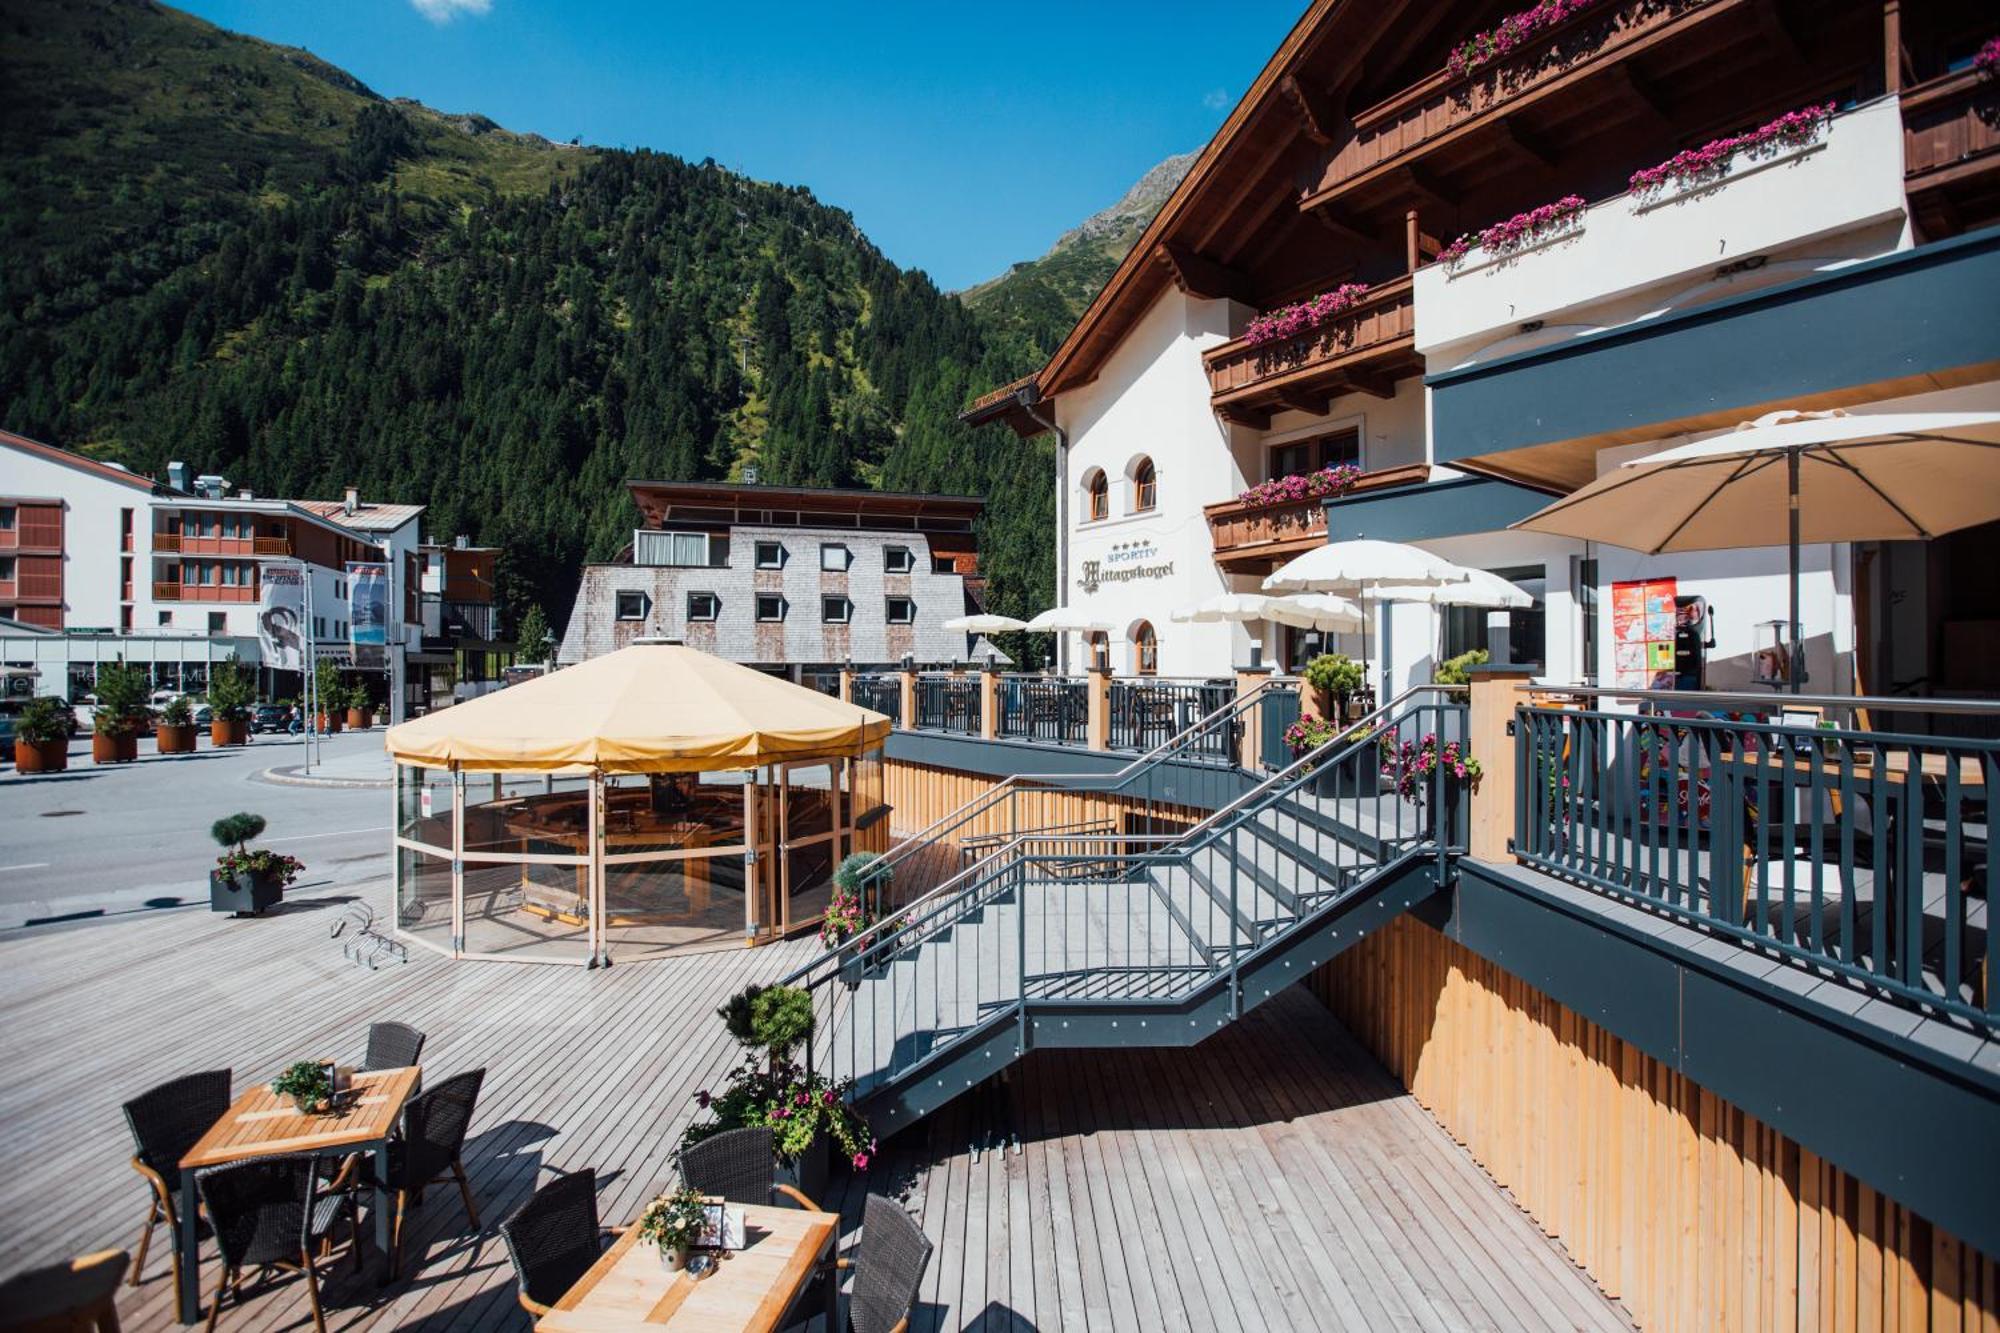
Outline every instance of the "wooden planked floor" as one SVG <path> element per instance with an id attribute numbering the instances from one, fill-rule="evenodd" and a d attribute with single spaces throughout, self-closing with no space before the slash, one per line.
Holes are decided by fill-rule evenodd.
<path id="1" fill-rule="evenodd" d="M 1618 1328 L 1624 1320 L 1309 996 L 1295 991 L 1193 1051 L 1048 1052 L 889 1145 L 876 1170 L 834 1187 L 852 1228 L 867 1189 L 901 1191 L 939 1246 L 924 1289 L 918 1328 Z M 585 972 L 582 968 L 450 962 L 417 950 L 409 964 L 371 973 L 347 963 L 326 933 L 342 897 L 298 899 L 264 920 L 234 921 L 192 909 L 0 935 L 0 1118 L 9 1168 L 0 1174 L 0 1266 L 8 1270 L 101 1247 L 133 1247 L 146 1204 L 118 1103 L 175 1073 L 229 1064 L 240 1088 L 303 1056 L 357 1057 L 368 1020 L 393 1016 L 426 1029 L 429 1079 L 481 1064 L 489 1070 L 466 1158 L 483 1225 L 472 1228 L 450 1187 L 430 1191 L 409 1228 L 409 1280 L 381 1291 L 338 1261 L 326 1290 L 331 1328 L 527 1329 L 496 1224 L 556 1171 L 595 1167 L 606 1221 L 627 1221 L 669 1177 L 671 1150 L 698 1089 L 719 1083 L 737 1055 L 712 1011 L 734 988 L 783 975 L 814 946 L 808 941 Z M 303 1292 L 287 1278 L 224 1310 L 225 1329 L 309 1329 Z M 157 1232 L 141 1288 L 122 1292 L 126 1328 L 174 1329 L 164 1230 Z"/>

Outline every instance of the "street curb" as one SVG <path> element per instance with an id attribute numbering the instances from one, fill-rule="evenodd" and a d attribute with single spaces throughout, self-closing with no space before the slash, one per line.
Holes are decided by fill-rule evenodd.
<path id="1" fill-rule="evenodd" d="M 391 784 L 388 779 L 354 779 L 328 778 L 305 774 L 299 767 L 279 767 L 260 771 L 255 776 L 257 780 L 277 785 L 347 789 L 387 789 Z"/>

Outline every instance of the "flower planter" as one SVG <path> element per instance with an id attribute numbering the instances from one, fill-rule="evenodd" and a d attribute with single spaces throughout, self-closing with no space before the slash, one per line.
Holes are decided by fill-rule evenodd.
<path id="1" fill-rule="evenodd" d="M 101 764 L 131 762 L 137 759 L 137 733 L 128 731 L 119 733 L 95 732 L 92 737 L 92 762 Z"/>
<path id="2" fill-rule="evenodd" d="M 329 735 L 338 734 L 342 729 L 342 717 L 338 714 L 320 713 L 316 719 L 317 729 L 323 735 Z"/>
<path id="3" fill-rule="evenodd" d="M 32 774 L 64 771 L 67 766 L 68 741 L 64 739 L 37 742 L 17 737 L 14 743 L 14 759 L 17 771 L 22 774 Z"/>
<path id="4" fill-rule="evenodd" d="M 171 725 L 162 723 L 156 726 L 156 747 L 159 754 L 172 754 L 191 753 L 196 750 L 196 727 L 192 724 Z"/>
<path id="5" fill-rule="evenodd" d="M 211 742 L 216 746 L 231 746 L 248 744 L 250 736 L 248 720 L 228 720 L 216 719 L 210 723 Z"/>
<path id="6" fill-rule="evenodd" d="M 241 916 L 259 914 L 283 900 L 283 887 L 276 874 L 267 872 L 246 872 L 227 878 L 220 871 L 210 871 L 211 910 Z"/>
<path id="7" fill-rule="evenodd" d="M 1380 787 L 1379 756 L 1363 751 L 1323 770 L 1318 776 L 1315 787 L 1318 796 L 1333 799 L 1351 799 L 1372 798 L 1379 794 Z"/>
<path id="8" fill-rule="evenodd" d="M 810 1199 L 820 1202 L 823 1198 L 828 1178 L 830 1153 L 826 1134 L 821 1134 L 813 1139 L 812 1144 L 799 1158 L 781 1160 L 778 1174 L 781 1181 L 791 1184 Z"/>
<path id="9" fill-rule="evenodd" d="M 370 710 L 350 708 L 345 712 L 345 724 L 347 728 L 359 730 L 371 728 L 372 724 L 372 714 Z"/>

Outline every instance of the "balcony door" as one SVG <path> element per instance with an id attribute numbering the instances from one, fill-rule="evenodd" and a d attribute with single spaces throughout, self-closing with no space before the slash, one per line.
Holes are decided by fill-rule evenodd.
<path id="1" fill-rule="evenodd" d="M 1269 449 L 1266 479 L 1274 479 L 1294 475 L 1300 475 L 1343 464 L 1360 465 L 1360 430 L 1354 426 L 1314 436 L 1275 444 Z"/>

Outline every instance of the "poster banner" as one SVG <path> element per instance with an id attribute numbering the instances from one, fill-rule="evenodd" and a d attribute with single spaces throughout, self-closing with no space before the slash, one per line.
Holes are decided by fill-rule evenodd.
<path id="1" fill-rule="evenodd" d="M 1673 689 L 1675 678 L 1676 580 L 1671 578 L 1613 583 L 1611 612 L 1616 685 L 1636 688 Z"/>
<path id="2" fill-rule="evenodd" d="M 262 664 L 271 669 L 302 672 L 305 668 L 304 622 L 305 570 L 300 564 L 268 564 L 263 566 L 260 576 L 261 590 L 257 626 Z"/>
<path id="3" fill-rule="evenodd" d="M 386 664 L 387 631 L 389 604 L 389 573 L 387 564 L 378 562 L 364 563 L 351 562 L 346 565 L 349 587 L 350 614 L 349 637 L 354 666 L 358 669 L 382 669 Z"/>

